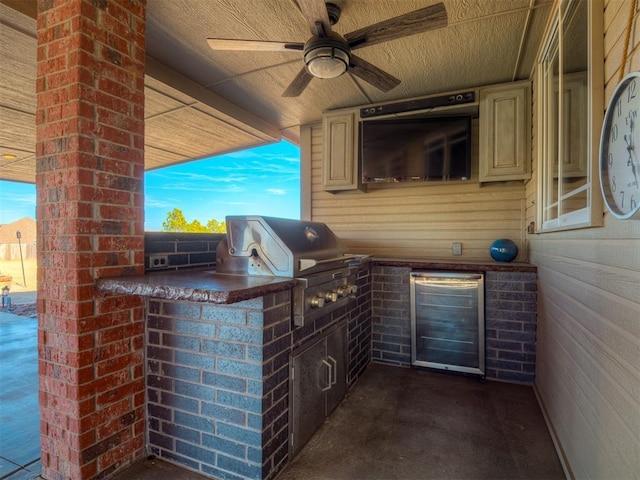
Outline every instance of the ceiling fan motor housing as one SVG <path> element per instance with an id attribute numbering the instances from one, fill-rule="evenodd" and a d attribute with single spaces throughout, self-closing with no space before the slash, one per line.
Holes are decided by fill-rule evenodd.
<path id="1" fill-rule="evenodd" d="M 305 65 L 310 73 L 316 77 L 323 78 L 334 78 L 341 75 L 347 70 L 350 60 L 350 49 L 348 44 L 342 36 L 334 32 L 330 32 L 327 36 L 322 37 L 314 36 L 305 44 L 303 52 Z"/>
<path id="2" fill-rule="evenodd" d="M 327 3 L 326 6 L 329 20 L 331 25 L 335 25 L 338 21 L 340 17 L 341 12 L 341 8 L 337 5 L 333 3 Z"/>

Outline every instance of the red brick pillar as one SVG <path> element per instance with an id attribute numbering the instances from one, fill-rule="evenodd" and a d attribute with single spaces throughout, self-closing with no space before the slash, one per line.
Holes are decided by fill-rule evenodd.
<path id="1" fill-rule="evenodd" d="M 37 139 L 37 183 L 39 355 L 42 464 L 44 478 L 54 480 L 103 478 L 144 453 L 143 302 L 137 297 L 99 298 L 93 289 L 97 278 L 143 273 L 144 68 L 146 0 L 38 0 Z"/>

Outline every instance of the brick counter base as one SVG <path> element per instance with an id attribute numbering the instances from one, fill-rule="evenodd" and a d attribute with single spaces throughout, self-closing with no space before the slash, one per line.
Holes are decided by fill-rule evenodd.
<path id="1" fill-rule="evenodd" d="M 537 276 L 535 272 L 485 271 L 485 357 L 487 378 L 526 384 L 532 383 L 535 375 L 535 363 Z M 372 361 L 406 367 L 411 366 L 410 274 L 412 268 L 393 266 L 374 266 L 372 276 Z"/>
<path id="2" fill-rule="evenodd" d="M 289 355 L 291 348 L 290 292 L 286 291 L 230 305 L 221 306 L 203 303 L 150 300 L 148 306 L 147 351 L 148 441 L 151 452 L 211 477 L 238 480 L 242 479 L 273 478 L 288 460 L 288 435 Z"/>
<path id="3" fill-rule="evenodd" d="M 535 375 L 535 353 L 537 310 L 537 274 L 530 272 L 485 272 L 485 323 L 486 345 L 485 357 L 487 378 L 531 384 Z"/>

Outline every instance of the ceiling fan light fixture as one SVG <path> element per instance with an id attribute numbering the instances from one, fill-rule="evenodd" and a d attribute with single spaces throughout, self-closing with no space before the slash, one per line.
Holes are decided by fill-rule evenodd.
<path id="1" fill-rule="evenodd" d="M 320 37 L 316 36 L 311 38 L 305 45 L 303 52 L 304 56 L 304 62 L 308 71 L 314 76 L 320 78 L 335 78 L 345 73 L 350 63 L 350 47 L 344 38 L 335 32 L 330 32 L 328 35 Z"/>
<path id="2" fill-rule="evenodd" d="M 306 53 L 304 58 L 307 69 L 314 76 L 320 78 L 334 78 L 339 76 L 346 72 L 349 64 L 350 57 L 348 53 L 342 49 L 331 46 L 325 47 L 318 47 Z"/>

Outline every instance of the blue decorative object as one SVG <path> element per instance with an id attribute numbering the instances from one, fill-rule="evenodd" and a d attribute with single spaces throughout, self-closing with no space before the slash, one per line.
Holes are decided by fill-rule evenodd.
<path id="1" fill-rule="evenodd" d="M 493 259 L 500 262 L 509 262 L 513 261 L 516 257 L 518 253 L 518 248 L 516 244 L 512 240 L 508 239 L 497 239 L 491 244 L 490 249 L 490 254 Z"/>

